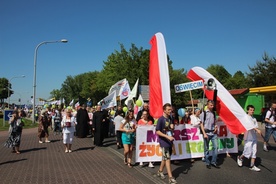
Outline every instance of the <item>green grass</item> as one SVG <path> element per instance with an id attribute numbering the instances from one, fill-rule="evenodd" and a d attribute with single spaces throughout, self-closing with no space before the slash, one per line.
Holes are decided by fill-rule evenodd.
<path id="1" fill-rule="evenodd" d="M 35 124 L 32 123 L 32 120 L 26 119 L 24 119 L 25 126 L 22 128 L 25 129 L 37 127 L 37 123 Z M 3 126 L 3 118 L 0 118 L 0 131 L 8 131 L 9 127 L 9 125 L 8 121 L 5 121 L 5 126 Z"/>

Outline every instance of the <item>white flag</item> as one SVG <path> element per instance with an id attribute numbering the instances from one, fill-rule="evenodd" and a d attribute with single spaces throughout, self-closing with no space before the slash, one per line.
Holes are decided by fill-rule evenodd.
<path id="1" fill-rule="evenodd" d="M 122 100 L 128 97 L 130 93 L 130 89 L 128 81 L 126 81 L 125 85 L 122 87 L 119 93 L 120 95 L 120 100 Z"/>
<path id="2" fill-rule="evenodd" d="M 134 101 L 132 100 L 135 96 L 136 97 L 137 92 L 138 88 L 139 78 L 138 78 L 135 84 L 130 93 L 128 97 L 125 101 L 125 106 L 126 104 L 129 108 L 130 104 Z"/>
<path id="3" fill-rule="evenodd" d="M 108 94 L 110 95 L 113 91 L 116 91 L 116 96 L 120 96 L 120 91 L 121 93 L 122 89 L 125 85 L 127 81 L 126 79 L 126 78 L 119 81 L 113 85 L 111 87 Z"/>
<path id="4" fill-rule="evenodd" d="M 75 109 L 76 108 L 81 105 L 80 104 L 78 101 L 75 105 Z"/>
<path id="5" fill-rule="evenodd" d="M 74 100 L 74 98 L 69 104 L 69 106 L 73 106 Z"/>
<path id="6" fill-rule="evenodd" d="M 116 95 L 116 91 L 113 91 L 111 94 L 104 98 L 100 101 L 97 103 L 99 104 L 103 107 L 101 108 L 104 109 L 111 107 L 117 106 Z"/>

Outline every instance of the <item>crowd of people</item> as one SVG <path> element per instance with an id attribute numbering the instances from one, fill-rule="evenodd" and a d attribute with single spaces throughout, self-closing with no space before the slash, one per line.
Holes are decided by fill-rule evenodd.
<path id="1" fill-rule="evenodd" d="M 133 152 L 137 135 L 136 130 L 138 126 L 156 125 L 156 133 L 159 137 L 159 142 L 161 150 L 162 156 L 160 167 L 157 174 L 162 179 L 166 178 L 163 171 L 166 167 L 170 183 L 177 183 L 175 179 L 172 175 L 171 164 L 171 157 L 173 150 L 173 144 L 174 138 L 173 133 L 174 127 L 180 124 L 190 124 L 199 129 L 204 139 L 204 156 L 202 159 L 206 164 L 206 169 L 217 168 L 221 168 L 217 163 L 218 146 L 217 137 L 218 126 L 216 125 L 217 119 L 214 109 L 214 101 L 208 99 L 205 110 L 196 108 L 191 111 L 187 111 L 183 117 L 179 119 L 179 116 L 175 107 L 168 103 L 163 105 L 163 114 L 156 122 L 150 114 L 148 103 L 144 103 L 142 107 L 135 118 L 133 109 L 128 109 L 125 113 L 119 105 L 116 110 L 114 108 L 108 109 L 101 109 L 100 105 L 93 107 L 88 107 L 84 104 L 80 107 L 76 109 L 69 108 L 63 109 L 45 108 L 40 111 L 38 118 L 38 141 L 40 144 L 44 143 L 50 143 L 49 132 L 49 128 L 56 134 L 61 134 L 65 153 L 72 153 L 72 145 L 74 137 L 79 138 L 85 138 L 89 136 L 93 137 L 93 144 L 97 147 L 104 146 L 104 139 L 110 136 L 116 135 L 116 141 L 117 149 L 123 148 L 124 160 L 124 164 L 131 168 L 133 167 Z M 255 109 L 253 105 L 247 105 L 247 113 L 254 125 L 253 129 L 244 132 L 244 149 L 242 155 L 237 157 L 237 162 L 238 166 L 242 167 L 244 158 L 251 158 L 250 166 L 250 170 L 255 171 L 261 171 L 255 164 L 257 149 L 257 134 L 263 135 L 258 128 L 258 124 L 256 120 L 253 116 Z M 24 118 L 27 114 L 22 110 L 15 110 L 12 115 L 9 121 L 10 127 L 9 131 L 10 133 L 5 145 L 12 148 L 12 152 L 20 155 L 20 147 L 22 131 L 24 124 Z M 263 150 L 268 152 L 268 142 L 272 134 L 276 142 L 276 103 L 272 103 L 270 108 L 266 113 L 265 119 L 266 127 Z M 212 142 L 212 155 L 210 156 L 209 142 Z M 154 163 L 150 162 L 148 164 L 149 167 L 154 167 Z M 141 162 L 139 164 L 142 168 L 145 164 Z M 195 160 L 191 159 L 192 163 Z"/>

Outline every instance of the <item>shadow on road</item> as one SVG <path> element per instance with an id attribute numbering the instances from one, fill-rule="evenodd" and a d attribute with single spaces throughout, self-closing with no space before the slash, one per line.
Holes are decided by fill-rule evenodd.
<path id="1" fill-rule="evenodd" d="M 14 160 L 8 161 L 1 163 L 0 164 L 0 165 L 11 164 L 9 163 L 14 163 L 27 160 L 28 159 L 20 159 L 18 160 Z"/>

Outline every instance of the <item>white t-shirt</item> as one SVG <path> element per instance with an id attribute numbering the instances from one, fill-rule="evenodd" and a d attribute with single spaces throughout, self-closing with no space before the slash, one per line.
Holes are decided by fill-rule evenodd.
<path id="1" fill-rule="evenodd" d="M 255 130 L 253 129 L 249 130 L 244 133 L 244 140 L 249 141 L 257 141 L 257 134 Z M 252 122 L 254 126 L 254 128 L 258 128 L 258 124 L 256 119 L 251 116 L 248 115 L 250 120 L 251 120 L 251 124 Z"/>
<path id="2" fill-rule="evenodd" d="M 270 110 L 267 111 L 265 118 L 268 119 L 270 120 L 268 121 L 274 122 L 275 121 L 274 114 L 275 112 L 270 109 Z M 276 126 L 276 125 L 273 125 L 269 123 L 266 123 L 266 127 L 269 128 L 275 128 Z"/>
<path id="3" fill-rule="evenodd" d="M 123 130 L 131 130 L 135 128 L 135 127 L 136 122 L 134 118 L 133 120 L 128 123 L 127 122 L 123 128 L 125 129 Z M 121 124 L 124 124 L 126 121 L 124 118 L 121 122 Z"/>
<path id="4" fill-rule="evenodd" d="M 191 115 L 190 117 L 191 121 L 191 125 L 195 127 L 199 128 L 200 122 L 201 122 L 200 118 L 194 115 Z"/>
<path id="5" fill-rule="evenodd" d="M 118 115 L 114 118 L 113 122 L 114 120 L 115 127 L 115 131 L 121 130 L 120 129 L 121 122 L 125 119 L 121 116 L 119 115 Z"/>

